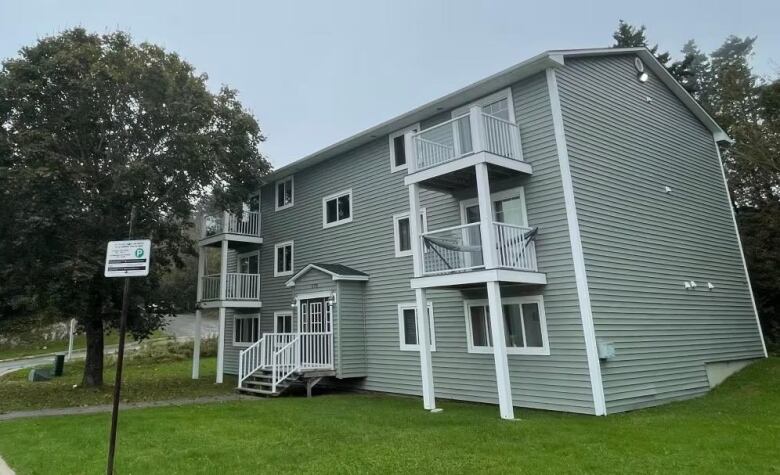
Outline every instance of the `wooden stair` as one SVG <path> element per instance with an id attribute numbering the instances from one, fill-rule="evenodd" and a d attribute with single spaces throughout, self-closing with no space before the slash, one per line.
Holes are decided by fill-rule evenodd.
<path id="1" fill-rule="evenodd" d="M 307 391 L 307 397 L 311 397 L 311 390 L 322 378 L 335 375 L 335 371 L 329 370 L 324 370 L 301 372 L 295 372 L 286 379 L 276 385 L 276 393 L 272 389 L 272 372 L 268 369 L 259 369 L 242 382 L 241 386 L 235 389 L 239 392 L 261 396 L 274 397 L 279 396 L 296 384 L 304 384 Z"/>

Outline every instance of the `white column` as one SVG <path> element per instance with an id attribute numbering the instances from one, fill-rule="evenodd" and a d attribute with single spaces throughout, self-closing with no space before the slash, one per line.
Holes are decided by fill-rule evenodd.
<path id="1" fill-rule="evenodd" d="M 480 217 L 480 231 L 485 269 L 497 268 L 497 260 L 495 230 L 493 223 L 493 206 L 491 196 L 487 164 L 483 163 L 476 164 L 476 175 L 478 194 L 478 198 Z"/>
<path id="2" fill-rule="evenodd" d="M 503 311 L 499 283 L 495 281 L 491 281 L 486 284 L 488 293 L 491 333 L 492 340 L 496 374 L 497 388 L 501 418 L 506 419 L 514 419 L 514 415 L 506 345 Z"/>
<path id="3" fill-rule="evenodd" d="M 218 342 L 217 365 L 216 383 L 220 385 L 223 381 L 224 359 L 225 335 L 225 307 L 219 307 L 219 333 Z"/>
<path id="4" fill-rule="evenodd" d="M 422 289 L 416 289 L 416 311 L 417 331 L 420 356 L 421 374 L 424 408 L 430 410 L 435 409 L 435 395 L 432 372 L 432 367 L 428 321 L 426 291 Z M 412 246 L 414 277 L 422 277 L 423 267 L 423 253 L 420 235 L 421 231 L 419 196 L 419 184 L 410 184 L 409 189 L 410 213 L 409 221 L 411 248 Z"/>
<path id="5" fill-rule="evenodd" d="M 197 279 L 196 286 L 197 290 L 196 295 L 196 302 L 200 302 L 203 297 L 203 278 L 205 274 L 205 269 L 207 253 L 208 251 L 206 247 L 201 246 L 199 247 L 198 262 Z"/>
<path id="6" fill-rule="evenodd" d="M 72 353 L 74 344 L 74 336 L 75 332 L 76 318 L 71 319 L 69 327 L 69 340 L 68 347 L 67 360 L 70 361 L 72 357 Z"/>
<path id="7" fill-rule="evenodd" d="M 226 287 L 227 271 L 228 249 L 228 241 L 224 238 L 221 243 L 221 262 L 220 279 L 220 283 L 219 296 L 220 300 L 226 300 Z"/>
<path id="8" fill-rule="evenodd" d="M 195 312 L 195 319 L 193 343 L 192 379 L 198 379 L 199 377 L 200 354 L 201 334 L 201 326 L 202 310 L 198 308 Z"/>
<path id="9" fill-rule="evenodd" d="M 413 137 L 416 134 L 410 131 L 404 134 L 404 142 L 405 154 L 407 166 L 408 173 L 413 173 L 417 171 L 417 162 L 416 149 Z"/>
<path id="10" fill-rule="evenodd" d="M 469 120 L 471 132 L 472 147 L 474 153 L 485 151 L 484 142 L 484 122 L 482 116 L 482 109 L 478 106 L 474 106 L 470 108 L 469 115 Z"/>

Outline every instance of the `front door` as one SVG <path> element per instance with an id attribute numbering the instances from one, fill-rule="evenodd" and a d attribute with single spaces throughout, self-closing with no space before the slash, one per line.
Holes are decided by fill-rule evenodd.
<path id="1" fill-rule="evenodd" d="M 315 368 L 328 367 L 333 364 L 332 349 L 332 325 L 331 306 L 328 298 L 302 299 L 299 304 L 300 314 L 300 329 L 301 365 L 305 368 Z"/>
<path id="2" fill-rule="evenodd" d="M 331 331 L 331 310 L 327 298 L 317 298 L 313 299 L 300 300 L 300 316 L 301 332 L 322 333 Z"/>

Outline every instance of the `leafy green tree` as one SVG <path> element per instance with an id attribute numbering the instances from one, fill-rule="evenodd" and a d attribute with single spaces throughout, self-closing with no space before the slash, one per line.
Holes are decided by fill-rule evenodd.
<path id="1" fill-rule="evenodd" d="M 616 48 L 637 47 L 646 47 L 667 70 L 676 79 L 690 92 L 692 91 L 689 79 L 691 75 L 690 66 L 693 60 L 691 56 L 686 55 L 682 60 L 669 63 L 671 60 L 671 56 L 668 52 L 658 53 L 659 48 L 658 44 L 649 46 L 646 34 L 646 26 L 635 27 L 621 19 L 617 29 L 613 34 L 614 44 L 611 46 Z"/>
<path id="2" fill-rule="evenodd" d="M 91 34 L 80 28 L 42 39 L 3 63 L 0 77 L 0 210 L 4 214 L 0 235 L 0 306 L 4 318 L 49 310 L 67 319 L 76 317 L 87 335 L 87 356 L 83 381 L 85 385 L 102 385 L 104 328 L 116 326 L 121 305 L 121 279 L 103 278 L 103 263 L 107 241 L 126 238 L 131 205 L 138 206 L 134 237 L 152 239 L 152 272 L 148 279 L 133 279 L 129 328 L 138 338 L 151 333 L 172 311 L 169 302 L 153 300 L 162 275 L 170 268 L 183 265 L 181 256 L 193 252 L 190 233 L 194 205 L 209 194 L 222 209 L 240 209 L 239 202 L 259 185 L 260 179 L 271 167 L 258 151 L 258 143 L 264 139 L 256 121 L 239 102 L 236 91 L 224 87 L 214 94 L 206 86 L 207 77 L 175 54 L 148 43 L 134 44 L 126 33 Z"/>

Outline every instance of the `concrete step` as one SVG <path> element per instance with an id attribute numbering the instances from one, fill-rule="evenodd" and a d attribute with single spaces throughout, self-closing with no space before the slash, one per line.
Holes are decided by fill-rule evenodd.
<path id="1" fill-rule="evenodd" d="M 275 393 L 269 390 L 249 388 L 247 387 L 243 387 L 241 388 L 237 388 L 237 391 L 244 393 L 256 394 L 275 397 L 280 395 L 281 393 L 277 391 Z"/>

